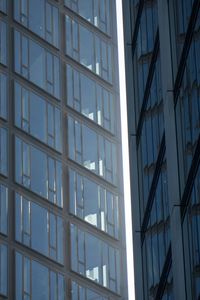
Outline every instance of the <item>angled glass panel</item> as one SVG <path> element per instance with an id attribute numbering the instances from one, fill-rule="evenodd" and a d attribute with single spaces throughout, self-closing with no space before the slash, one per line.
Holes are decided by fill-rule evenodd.
<path id="1" fill-rule="evenodd" d="M 7 235 L 8 233 L 8 189 L 5 185 L 1 184 L 0 185 L 0 233 Z"/>

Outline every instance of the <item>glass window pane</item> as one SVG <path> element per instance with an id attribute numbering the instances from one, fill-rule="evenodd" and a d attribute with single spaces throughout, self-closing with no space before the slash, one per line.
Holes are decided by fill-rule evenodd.
<path id="1" fill-rule="evenodd" d="M 15 82 L 15 125 L 23 130 L 27 132 L 36 138 L 54 148 L 59 151 L 61 151 L 61 117 L 60 110 L 50 104 L 44 99 L 27 89 L 20 85 L 19 83 Z M 48 112 L 51 111 L 51 114 Z"/>
<path id="2" fill-rule="evenodd" d="M 1 73 L 0 74 L 0 117 L 4 119 L 7 119 L 7 115 L 8 101 L 8 93 L 7 76 L 5 74 Z"/>
<path id="3" fill-rule="evenodd" d="M 69 0 L 65 0 L 65 5 L 73 10 L 84 18 L 89 22 L 91 23 L 107 34 L 110 34 L 110 1 L 108 0 L 75 0 L 77 1 Z"/>
<path id="4" fill-rule="evenodd" d="M 120 289 L 119 274 L 119 251 L 116 249 L 111 247 L 101 240 L 96 237 L 77 228 L 75 225 L 71 224 L 71 246 L 74 254 L 72 257 L 72 269 L 76 272 L 85 276 L 89 279 L 94 281 L 118 293 L 119 293 Z M 110 274 L 110 268 L 113 268 L 113 270 Z M 93 249 L 97 249 L 94 253 Z"/>
<path id="5" fill-rule="evenodd" d="M 15 0 L 14 5 L 14 14 L 15 20 L 22 24 L 24 26 L 28 28 L 35 33 L 55 46 L 58 47 L 58 8 L 46 0 L 30 0 L 22 1 L 20 6 L 20 0 Z"/>
<path id="6" fill-rule="evenodd" d="M 63 206 L 62 178 L 62 166 L 60 162 L 56 161 L 52 158 L 47 156 L 47 154 L 32 146 L 24 143 L 23 141 L 16 137 L 16 148 L 15 146 L 16 151 L 15 156 L 16 160 L 15 165 L 15 178 L 18 183 L 23 185 L 29 188 L 34 192 L 47 199 L 52 203 L 52 199 L 48 190 L 50 182 L 50 176 L 54 176 L 53 179 L 54 181 L 53 192 L 55 196 L 53 203 L 61 207 Z M 56 171 L 52 174 L 48 174 L 47 160 L 51 160 L 55 163 L 56 167 Z M 22 153 L 23 155 L 23 161 L 22 158 Z M 23 153 L 21 152 L 23 148 Z M 29 182 L 29 184 L 25 183 Z"/>
<path id="7" fill-rule="evenodd" d="M 96 133 L 92 130 L 85 126 L 83 126 L 83 165 L 87 168 L 92 171 L 97 172 L 98 165 L 97 150 L 97 137 Z M 87 142 L 90 141 L 90 144 Z"/>
<path id="8" fill-rule="evenodd" d="M 55 56 L 42 47 L 37 43 L 19 32 L 15 30 L 14 34 L 15 40 L 15 71 L 52 95 L 59 99 L 60 95 L 60 66 L 59 59 Z M 51 56 L 52 60 L 52 66 L 51 64 L 53 76 L 51 82 L 49 82 L 49 74 L 50 76 L 49 69 L 50 65 L 47 62 L 47 57 Z M 37 71 L 40 70 L 40 72 Z"/>
<path id="9" fill-rule="evenodd" d="M 32 261 L 32 299 L 35 300 L 49 300 L 49 274 L 48 269 L 44 266 L 35 261 Z"/>
<path id="10" fill-rule="evenodd" d="M 0 10 L 5 13 L 7 12 L 7 0 L 0 0 Z"/>
<path id="11" fill-rule="evenodd" d="M 98 174 L 103 177 L 110 182 L 116 183 L 117 168 L 116 163 L 116 146 L 102 136 L 97 134 L 94 130 L 87 127 L 76 120 L 74 120 L 70 117 L 68 117 L 68 137 L 69 157 L 77 162 L 81 164 L 86 168 Z M 106 149 L 108 157 L 104 154 Z M 91 142 L 88 145 L 88 139 Z"/>
<path id="12" fill-rule="evenodd" d="M 2 175 L 7 176 L 8 174 L 8 139 L 7 130 L 4 128 L 0 127 L 0 172 Z"/>
<path id="13" fill-rule="evenodd" d="M 15 268 L 16 280 L 15 284 L 16 288 L 16 300 L 30 299 L 35 300 L 64 300 L 65 291 L 64 278 L 61 274 L 51 270 L 42 264 L 23 255 L 17 252 L 16 251 L 15 260 Z"/>
<path id="14" fill-rule="evenodd" d="M 8 234 L 8 188 L 2 184 L 0 184 L 0 232 L 6 235 Z"/>
<path id="15" fill-rule="evenodd" d="M 32 147 L 31 150 L 31 186 L 33 191 L 42 196 L 45 197 L 47 196 L 47 158 L 46 154 L 42 152 L 37 149 Z"/>
<path id="16" fill-rule="evenodd" d="M 107 81 L 112 82 L 112 73 L 111 44 L 105 42 L 101 39 L 93 32 L 89 30 L 85 27 L 81 25 L 68 16 L 65 16 L 66 40 L 66 54 L 70 56 L 77 61 L 90 70 L 94 72 L 98 75 L 102 77 Z"/>
<path id="17" fill-rule="evenodd" d="M 48 256 L 48 215 L 46 209 L 41 208 L 40 206 L 32 202 L 31 207 L 31 242 L 32 248 Z"/>
<path id="18" fill-rule="evenodd" d="M 1 243 L 0 244 L 0 294 L 7 296 L 8 282 L 8 259 L 7 246 Z"/>
<path id="19" fill-rule="evenodd" d="M 7 27 L 6 23 L 0 20 L 0 63 L 6 65 L 7 65 Z"/>

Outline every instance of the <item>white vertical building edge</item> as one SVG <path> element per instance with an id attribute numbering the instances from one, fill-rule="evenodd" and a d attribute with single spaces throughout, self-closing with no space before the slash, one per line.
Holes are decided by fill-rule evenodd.
<path id="1" fill-rule="evenodd" d="M 123 167 L 124 191 L 125 218 L 126 234 L 126 243 L 127 261 L 128 283 L 128 294 L 129 300 L 135 300 L 135 291 L 134 270 L 133 253 L 132 224 L 131 203 L 130 180 L 129 155 L 128 138 L 127 112 L 126 89 L 125 62 L 124 57 L 124 40 L 123 25 L 122 2 L 124 0 L 116 0 L 117 18 L 118 47 L 119 76 L 120 90 L 120 97 L 121 119 L 122 145 Z"/>

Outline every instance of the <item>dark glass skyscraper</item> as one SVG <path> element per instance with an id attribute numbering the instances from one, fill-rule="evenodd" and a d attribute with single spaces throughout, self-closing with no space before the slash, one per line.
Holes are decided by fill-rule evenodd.
<path id="1" fill-rule="evenodd" d="M 90 300 L 127 299 L 123 191 L 122 180 L 120 116 L 117 51 L 116 13 L 115 0 L 0 0 L 0 299 L 19 300 Z"/>
<path id="2" fill-rule="evenodd" d="M 135 267 L 136 300 L 156 299 L 195 300 L 200 299 L 200 84 L 200 0 L 176 0 L 172 1 L 164 0 L 123 0 L 125 43 L 129 138 L 132 200 L 133 230 Z"/>

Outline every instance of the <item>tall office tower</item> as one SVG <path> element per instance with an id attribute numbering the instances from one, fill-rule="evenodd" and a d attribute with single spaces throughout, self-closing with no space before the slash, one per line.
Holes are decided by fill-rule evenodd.
<path id="1" fill-rule="evenodd" d="M 200 300 L 200 0 L 176 0 L 172 1 L 164 0 L 123 0 L 127 89 L 128 117 L 131 178 L 133 230 L 135 268 L 136 300 L 156 299 Z"/>
<path id="2" fill-rule="evenodd" d="M 126 299 L 126 269 L 122 179 L 120 118 L 115 0 L 0 0 L 0 299 L 19 300 L 91 300 Z"/>

